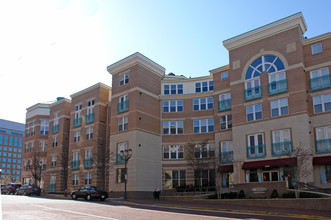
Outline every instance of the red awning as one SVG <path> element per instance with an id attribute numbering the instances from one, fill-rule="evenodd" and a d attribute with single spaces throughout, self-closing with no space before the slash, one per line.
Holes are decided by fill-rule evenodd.
<path id="1" fill-rule="evenodd" d="M 244 162 L 242 169 L 255 169 L 259 168 L 276 167 L 295 166 L 296 164 L 296 158 L 283 158 L 283 159 L 265 160 L 260 161 Z"/>
<path id="2" fill-rule="evenodd" d="M 233 172 L 233 165 L 226 165 L 222 166 L 219 166 L 218 168 L 218 172 L 221 173 L 226 173 Z"/>
<path id="3" fill-rule="evenodd" d="M 323 157 L 314 157 L 313 160 L 313 165 L 327 165 L 331 164 L 331 156 L 325 156 Z"/>

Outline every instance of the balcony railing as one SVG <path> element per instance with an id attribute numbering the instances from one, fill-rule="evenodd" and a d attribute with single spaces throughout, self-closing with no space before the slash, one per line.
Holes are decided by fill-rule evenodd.
<path id="1" fill-rule="evenodd" d="M 56 184 L 49 184 L 49 192 L 55 192 L 56 186 Z"/>
<path id="2" fill-rule="evenodd" d="M 73 126 L 74 128 L 77 127 L 81 126 L 82 118 L 81 117 L 79 118 L 75 118 L 73 121 Z"/>
<path id="3" fill-rule="evenodd" d="M 231 99 L 228 99 L 220 101 L 218 103 L 218 111 L 223 111 L 230 110 L 231 108 Z"/>
<path id="4" fill-rule="evenodd" d="M 292 141 L 286 141 L 288 142 L 284 142 L 274 143 L 272 145 L 272 154 L 273 156 L 290 155 L 292 154 Z"/>
<path id="5" fill-rule="evenodd" d="M 84 159 L 84 166 L 85 170 L 87 168 L 92 168 L 92 158 L 88 158 L 90 159 Z"/>
<path id="6" fill-rule="evenodd" d="M 220 163 L 232 163 L 233 161 L 233 151 L 229 151 L 225 152 L 220 152 Z"/>
<path id="7" fill-rule="evenodd" d="M 53 125 L 52 128 L 52 134 L 55 134 L 59 132 L 59 125 L 57 124 L 58 125 Z"/>
<path id="8" fill-rule="evenodd" d="M 331 152 L 331 139 L 324 139 L 320 140 L 316 140 L 315 142 L 316 146 L 316 153 L 327 153 Z"/>
<path id="9" fill-rule="evenodd" d="M 117 113 L 120 113 L 128 111 L 129 107 L 129 100 L 126 100 L 126 101 L 118 103 L 117 108 Z"/>
<path id="10" fill-rule="evenodd" d="M 273 95 L 285 92 L 289 91 L 288 90 L 288 84 L 287 79 L 283 79 L 285 80 L 275 81 L 268 84 L 268 91 L 269 95 Z"/>
<path id="11" fill-rule="evenodd" d="M 313 78 L 309 80 L 311 92 L 312 91 L 318 90 L 331 87 L 331 75 L 324 75 L 324 76 Z"/>
<path id="12" fill-rule="evenodd" d="M 95 122 L 94 121 L 94 113 L 92 113 L 85 116 L 85 123 L 88 124 Z"/>
<path id="13" fill-rule="evenodd" d="M 261 86 L 255 86 L 257 87 L 246 89 L 244 91 L 244 97 L 245 101 L 251 100 L 259 98 L 263 97 L 262 96 L 262 91 Z"/>
<path id="14" fill-rule="evenodd" d="M 78 170 L 80 165 L 80 161 L 78 160 L 74 161 L 71 161 L 71 169 L 74 170 Z"/>
<path id="15" fill-rule="evenodd" d="M 248 159 L 257 158 L 265 157 L 266 155 L 265 150 L 265 146 L 263 143 L 263 145 L 247 146 L 247 157 Z"/>
<path id="16" fill-rule="evenodd" d="M 117 154 L 116 155 L 116 164 L 125 164 L 125 160 L 121 158 L 119 153 Z"/>

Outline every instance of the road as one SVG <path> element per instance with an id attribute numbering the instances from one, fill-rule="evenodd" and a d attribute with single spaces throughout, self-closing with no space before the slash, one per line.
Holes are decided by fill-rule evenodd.
<path id="1" fill-rule="evenodd" d="M 300 216 L 295 216 L 296 218 L 290 216 L 280 215 L 271 215 L 267 213 L 263 214 L 264 213 L 257 214 L 241 212 L 234 212 L 224 211 L 191 209 L 183 207 L 171 207 L 150 205 L 146 205 L 130 203 L 122 203 L 122 201 L 109 201 L 101 202 L 97 201 L 89 202 L 82 200 L 59 199 L 38 197 L 31 197 L 8 195 L 1 195 L 2 211 L 2 218 L 5 220 L 14 220 L 18 219 L 27 220 L 31 219 L 35 220 L 42 219 L 54 219 L 58 220 L 65 219 L 104 219 L 113 220 L 122 219 L 153 220 L 158 219 L 162 220 L 175 219 L 191 220 L 202 219 L 228 219 L 303 219 L 308 217 Z"/>

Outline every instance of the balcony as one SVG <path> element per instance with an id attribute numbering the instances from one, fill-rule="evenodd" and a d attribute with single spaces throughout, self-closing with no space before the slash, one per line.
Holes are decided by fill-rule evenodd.
<path id="1" fill-rule="evenodd" d="M 78 160 L 74 160 L 76 161 L 71 161 L 71 169 L 74 170 L 78 170 L 80 165 L 79 163 L 81 162 Z"/>
<path id="2" fill-rule="evenodd" d="M 93 163 L 92 158 L 87 158 L 89 159 L 84 159 L 84 169 L 91 168 L 92 168 Z"/>
<path id="3" fill-rule="evenodd" d="M 225 152 L 220 152 L 220 162 L 221 164 L 226 163 L 232 163 L 233 161 L 233 151 L 229 151 Z"/>
<path id="4" fill-rule="evenodd" d="M 285 92 L 289 91 L 288 90 L 288 84 L 287 79 L 283 79 L 285 80 L 275 81 L 268 84 L 268 91 L 269 95 L 273 95 Z"/>
<path id="5" fill-rule="evenodd" d="M 272 146 L 272 156 L 278 156 L 287 155 L 291 155 L 292 153 L 292 141 L 288 141 L 286 142 L 273 143 Z"/>
<path id="6" fill-rule="evenodd" d="M 75 128 L 81 126 L 82 118 L 81 117 L 79 118 L 75 118 L 73 121 L 73 127 Z"/>
<path id="7" fill-rule="evenodd" d="M 120 113 L 128 111 L 129 107 L 129 100 L 126 100 L 126 101 L 118 103 L 117 108 L 117 113 Z"/>
<path id="8" fill-rule="evenodd" d="M 49 184 L 49 192 L 55 192 L 56 186 L 56 184 Z"/>
<path id="9" fill-rule="evenodd" d="M 262 96 L 262 91 L 261 86 L 255 86 L 257 87 L 249 88 L 244 90 L 244 100 L 247 101 L 259 98 L 263 97 Z"/>
<path id="10" fill-rule="evenodd" d="M 94 121 L 94 113 L 92 113 L 85 116 L 85 123 L 88 124 L 95 122 Z"/>
<path id="11" fill-rule="evenodd" d="M 222 111 L 230 110 L 231 108 L 231 99 L 225 99 L 227 100 L 218 101 L 218 110 L 219 112 Z"/>
<path id="12" fill-rule="evenodd" d="M 247 146 L 247 158 L 250 159 L 257 158 L 261 158 L 266 156 L 265 150 L 265 146 L 263 143 L 263 145 Z"/>
<path id="13" fill-rule="evenodd" d="M 59 132 L 59 125 L 57 124 L 58 125 L 53 125 L 52 128 L 52 134 L 55 134 Z"/>
<path id="14" fill-rule="evenodd" d="M 331 139 L 320 139 L 322 140 L 317 140 L 315 141 L 316 147 L 316 153 L 330 153 L 331 151 Z"/>
<path id="15" fill-rule="evenodd" d="M 331 75 L 324 75 L 324 76 L 313 78 L 309 80 L 310 88 L 311 91 L 314 91 L 326 88 L 330 88 L 331 86 Z"/>
<path id="16" fill-rule="evenodd" d="M 117 165 L 121 164 L 125 164 L 125 163 L 124 159 L 121 158 L 119 153 L 117 154 L 116 155 L 116 163 Z"/>

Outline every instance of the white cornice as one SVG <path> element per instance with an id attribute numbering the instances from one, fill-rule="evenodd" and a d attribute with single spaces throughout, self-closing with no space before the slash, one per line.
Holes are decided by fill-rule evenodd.
<path id="1" fill-rule="evenodd" d="M 331 32 L 330 32 L 317 36 L 314 37 L 309 39 L 304 39 L 303 41 L 303 45 L 307 45 L 318 42 L 324 40 L 328 38 L 331 38 Z"/>
<path id="2" fill-rule="evenodd" d="M 213 74 L 221 72 L 227 71 L 231 68 L 230 67 L 229 65 L 224 65 L 226 66 L 223 66 L 213 69 L 209 71 L 212 75 Z"/>
<path id="3" fill-rule="evenodd" d="M 307 29 L 307 26 L 303 16 L 301 12 L 295 14 L 285 18 L 258 28 L 245 33 L 234 37 L 224 41 L 223 42 L 224 47 L 229 51 L 234 49 L 251 43 L 268 37 L 293 28 L 298 27 L 299 27 L 302 33 L 305 33 Z"/>
<path id="4" fill-rule="evenodd" d="M 79 95 L 92 91 L 92 90 L 97 88 L 100 87 L 107 89 L 111 91 L 111 87 L 108 86 L 100 82 L 87 88 L 75 93 L 70 96 L 72 98 L 77 97 Z"/>
<path id="5" fill-rule="evenodd" d="M 71 102 L 72 101 L 66 98 L 64 98 L 51 104 L 50 107 L 53 107 L 59 104 L 66 102 L 70 104 Z"/>
<path id="6" fill-rule="evenodd" d="M 198 77 L 190 78 L 166 78 L 166 77 L 162 79 L 161 84 L 161 85 L 165 83 L 176 83 L 193 82 L 197 82 L 207 80 L 212 80 L 213 78 L 214 77 L 210 74 L 211 75 Z"/>
<path id="7" fill-rule="evenodd" d="M 108 66 L 107 69 L 108 72 L 113 75 L 137 63 L 149 69 L 158 75 L 162 77 L 164 76 L 165 72 L 165 68 L 156 63 L 138 52 L 135 53 L 115 63 Z"/>

